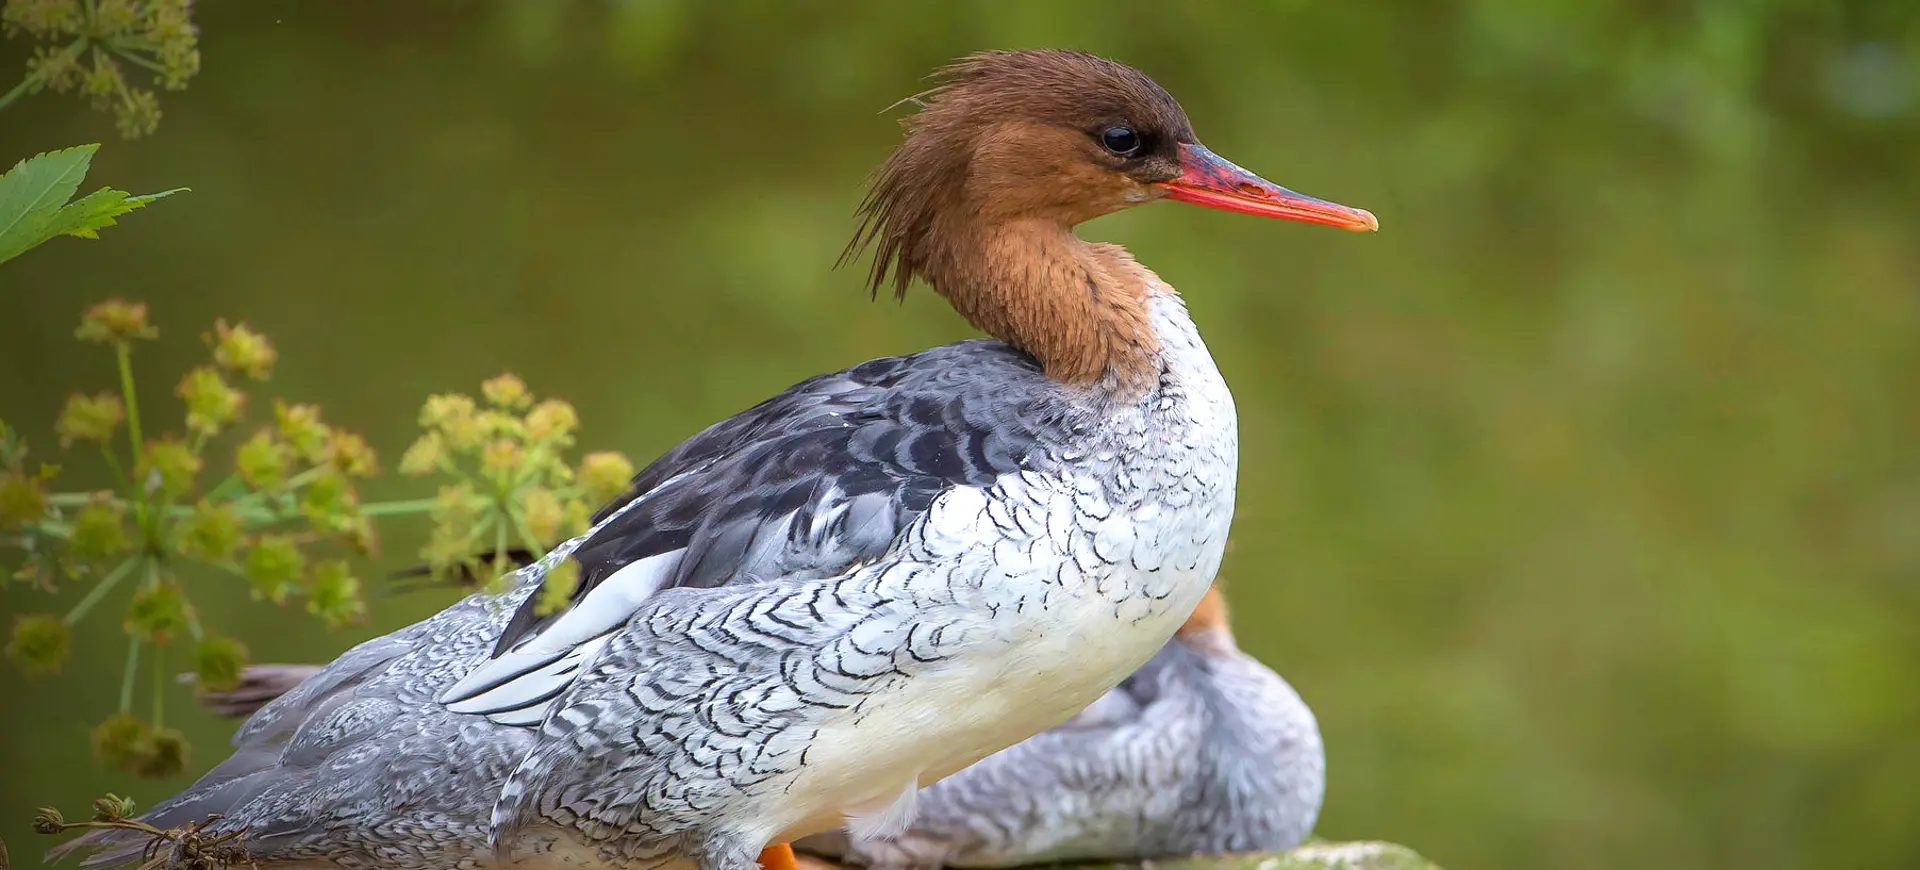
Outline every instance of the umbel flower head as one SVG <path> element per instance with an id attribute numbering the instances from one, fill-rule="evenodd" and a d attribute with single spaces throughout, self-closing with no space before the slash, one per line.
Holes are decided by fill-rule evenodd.
<path id="1" fill-rule="evenodd" d="M 167 90 L 181 90 L 200 69 L 201 60 L 190 0 L 6 0 L 0 9 L 0 35 L 37 42 L 27 62 L 25 88 L 30 93 L 45 89 L 64 94 L 77 91 L 94 109 L 112 113 L 124 138 L 133 139 L 153 133 L 162 115 L 155 91 L 138 86 L 138 72 L 152 71 L 151 83 Z"/>
<path id="2" fill-rule="evenodd" d="M 635 470 L 630 460 L 617 452 L 590 453 L 574 464 L 565 457 L 574 445 L 580 417 L 571 404 L 555 398 L 538 399 L 520 377 L 505 373 L 481 384 L 482 402 L 458 393 L 429 396 L 418 417 L 423 433 L 403 455 L 398 470 L 411 477 L 439 473 L 455 478 L 454 484 L 443 487 L 430 512 L 436 526 L 421 554 L 436 574 L 463 572 L 480 577 L 499 577 L 507 569 L 503 551 L 514 547 L 538 554 L 565 538 L 583 532 L 594 507 L 624 490 Z M 564 570 L 548 574 L 553 588 L 570 581 Z M 484 566 L 475 553 L 494 552 L 492 563 Z"/>

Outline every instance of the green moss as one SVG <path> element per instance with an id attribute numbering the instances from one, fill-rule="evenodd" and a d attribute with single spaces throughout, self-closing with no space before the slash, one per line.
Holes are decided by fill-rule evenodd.
<path id="1" fill-rule="evenodd" d="M 1138 867 L 1142 870 L 1440 870 L 1437 866 L 1408 848 L 1384 842 L 1363 841 L 1359 842 L 1313 842 L 1285 853 L 1218 856 L 1199 856 L 1169 861 L 1151 861 L 1136 865 L 1109 865 L 1115 870 Z"/>

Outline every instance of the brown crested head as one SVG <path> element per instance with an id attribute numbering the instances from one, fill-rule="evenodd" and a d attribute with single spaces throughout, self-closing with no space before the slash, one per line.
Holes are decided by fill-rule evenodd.
<path id="1" fill-rule="evenodd" d="M 1139 300 L 1150 275 L 1113 246 L 1091 246 L 1071 238 L 1071 227 L 1096 217 L 1165 197 L 1235 211 L 1364 229 L 1375 228 L 1371 214 L 1288 192 L 1218 157 L 1200 144 L 1182 107 L 1150 77 L 1128 66 L 1074 50 L 1025 50 L 976 53 L 939 71 L 936 86 L 912 99 L 919 111 L 902 121 L 907 137 L 877 172 L 859 213 L 862 225 L 841 259 L 843 263 L 871 244 L 877 250 L 869 281 L 874 292 L 889 284 L 902 297 L 913 278 L 924 279 L 980 328 L 1033 353 L 1061 380 L 1091 380 L 1136 361 L 1151 346 Z"/>
<path id="2" fill-rule="evenodd" d="M 901 121 L 908 135 L 878 171 L 860 211 L 861 228 L 847 253 L 877 244 L 870 284 L 875 291 L 888 284 L 901 296 L 916 276 L 937 284 L 942 223 L 1027 217 L 1056 220 L 1069 226 L 1159 197 L 1150 184 L 1180 175 L 1177 145 L 1194 139 L 1185 111 L 1163 88 L 1136 69 L 1072 50 L 983 51 L 937 72 L 938 85 L 914 98 L 921 110 Z"/>

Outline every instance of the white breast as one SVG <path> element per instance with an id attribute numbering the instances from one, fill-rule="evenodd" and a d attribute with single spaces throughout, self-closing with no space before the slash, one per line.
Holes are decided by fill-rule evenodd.
<path id="1" fill-rule="evenodd" d="M 767 808 L 782 839 L 838 826 L 844 814 L 867 814 L 889 805 L 909 784 L 925 785 L 1073 716 L 1148 660 L 1189 615 L 1218 572 L 1232 514 L 1237 460 L 1236 422 L 1231 397 L 1177 298 L 1165 297 L 1153 309 L 1167 367 L 1162 389 L 1139 406 L 1120 413 L 1085 443 L 1060 446 L 1068 459 L 1003 479 L 991 487 L 951 489 L 936 500 L 899 560 L 846 579 L 909 598 L 897 630 L 941 624 L 950 633 L 946 658 L 820 729 L 784 806 Z"/>

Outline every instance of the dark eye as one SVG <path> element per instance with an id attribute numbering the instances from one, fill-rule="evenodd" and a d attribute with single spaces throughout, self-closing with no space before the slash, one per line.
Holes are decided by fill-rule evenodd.
<path id="1" fill-rule="evenodd" d="M 1140 137 L 1131 129 L 1124 127 L 1114 127 L 1106 130 L 1101 134 L 1100 139 L 1104 147 L 1114 154 L 1125 156 L 1130 156 L 1139 150 L 1141 144 Z"/>

